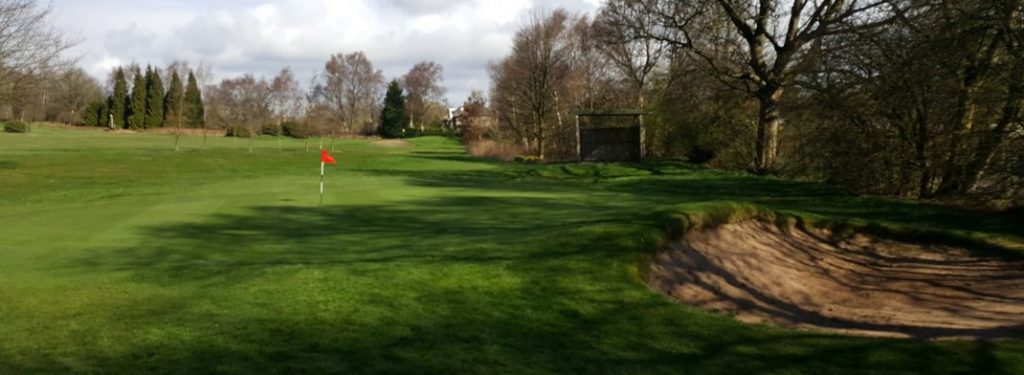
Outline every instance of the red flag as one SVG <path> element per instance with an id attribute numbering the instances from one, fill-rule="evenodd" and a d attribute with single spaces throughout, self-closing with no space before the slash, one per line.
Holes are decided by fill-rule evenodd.
<path id="1" fill-rule="evenodd" d="M 333 157 L 329 155 L 327 150 L 321 150 L 321 160 L 323 163 L 330 164 L 337 164 L 337 162 Z"/>

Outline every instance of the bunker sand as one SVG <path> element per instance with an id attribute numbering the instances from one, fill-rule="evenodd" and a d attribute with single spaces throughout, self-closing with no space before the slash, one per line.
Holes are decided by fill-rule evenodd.
<path id="1" fill-rule="evenodd" d="M 648 282 L 654 288 L 684 303 L 715 311 L 733 314 L 740 321 L 871 336 L 904 337 L 927 339 L 998 339 L 1024 336 L 1024 262 L 972 255 L 966 249 L 944 246 L 911 244 L 862 234 L 840 237 L 827 230 L 783 227 L 753 220 L 690 232 L 659 255 L 651 265 Z"/>

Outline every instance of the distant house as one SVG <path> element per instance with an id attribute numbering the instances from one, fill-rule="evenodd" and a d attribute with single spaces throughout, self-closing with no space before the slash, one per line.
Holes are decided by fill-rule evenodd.
<path id="1" fill-rule="evenodd" d="M 460 119 L 463 115 L 464 111 L 462 107 L 458 107 L 454 108 L 447 108 L 447 117 L 443 122 L 443 126 L 455 130 L 459 130 L 461 123 Z"/>

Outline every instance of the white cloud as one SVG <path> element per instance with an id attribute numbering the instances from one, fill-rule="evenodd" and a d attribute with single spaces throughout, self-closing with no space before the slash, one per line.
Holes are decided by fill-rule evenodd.
<path id="1" fill-rule="evenodd" d="M 104 77 L 111 67 L 133 61 L 164 66 L 177 58 L 210 63 L 218 79 L 247 72 L 269 76 L 290 65 L 304 82 L 309 80 L 331 54 L 362 50 L 390 78 L 404 74 L 416 61 L 435 60 L 445 66 L 450 102 L 462 102 L 471 89 L 487 89 L 486 63 L 507 54 L 513 32 L 534 8 L 552 9 L 561 6 L 573 11 L 594 12 L 601 0 L 570 0 L 554 1 L 532 0 L 268 0 L 217 1 L 122 0 L 56 0 L 55 7 L 57 25 L 71 34 L 78 34 L 83 42 L 78 50 L 83 56 L 81 65 L 97 77 Z"/>

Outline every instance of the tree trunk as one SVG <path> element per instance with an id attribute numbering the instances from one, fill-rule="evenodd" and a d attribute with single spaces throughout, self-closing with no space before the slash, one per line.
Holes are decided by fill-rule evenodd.
<path id="1" fill-rule="evenodd" d="M 639 154 L 641 160 L 645 159 L 647 154 L 646 145 L 646 130 L 644 120 L 645 98 L 641 89 L 638 95 L 638 109 L 640 113 L 638 117 L 638 121 L 640 142 L 640 156 Z"/>
<path id="2" fill-rule="evenodd" d="M 937 192 L 940 195 L 954 194 L 964 190 L 964 183 L 965 171 L 961 155 L 969 152 L 965 149 L 966 139 L 973 128 L 976 111 L 975 96 L 977 92 L 977 79 L 972 76 L 962 80 L 957 96 L 956 111 L 956 121 L 954 131 L 950 139 L 949 154 L 942 172 L 942 180 Z"/>
<path id="3" fill-rule="evenodd" d="M 539 119 L 538 124 L 538 134 L 537 141 L 538 153 L 539 159 L 543 161 L 545 157 L 545 144 L 544 125 L 544 121 Z"/>
<path id="4" fill-rule="evenodd" d="M 754 166 L 754 174 L 769 174 L 773 169 L 778 150 L 778 143 L 780 128 L 783 121 L 779 109 L 779 102 L 784 91 L 780 86 L 770 85 L 762 88 L 758 91 L 759 109 L 758 124 L 756 144 L 756 154 Z"/>
<path id="5" fill-rule="evenodd" d="M 556 90 L 554 93 L 555 105 L 555 109 L 558 129 L 556 133 L 562 131 L 563 127 L 563 122 L 562 115 L 560 109 L 560 105 L 559 96 Z M 543 155 L 542 158 L 543 160 Z"/>
<path id="6" fill-rule="evenodd" d="M 931 193 L 932 172 L 928 165 L 927 154 L 927 147 L 929 139 L 928 128 L 928 121 L 923 110 L 919 110 L 916 117 L 916 130 L 914 146 L 915 146 L 915 155 L 917 167 L 920 173 L 920 179 L 918 185 L 918 196 L 922 198 L 930 197 Z"/>
<path id="7" fill-rule="evenodd" d="M 984 172 L 990 164 L 998 149 L 1006 139 L 1008 127 L 1019 117 L 1021 110 L 1021 94 L 1024 90 L 1024 86 L 1016 80 L 1011 86 L 1009 96 L 1005 100 L 1001 116 L 995 127 L 984 135 L 976 149 L 973 157 L 966 166 L 963 175 L 963 183 L 960 193 L 969 193 L 976 190 Z"/>

